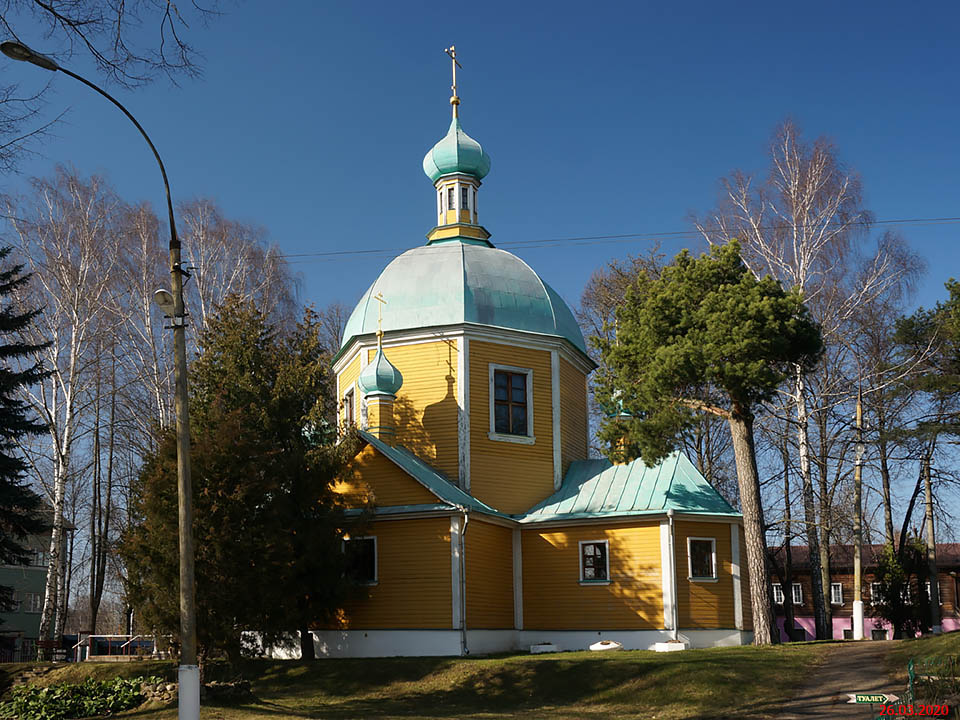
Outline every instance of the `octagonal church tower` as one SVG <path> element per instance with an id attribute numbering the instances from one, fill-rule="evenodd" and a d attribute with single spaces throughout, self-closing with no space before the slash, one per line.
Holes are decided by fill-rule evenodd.
<path id="1" fill-rule="evenodd" d="M 649 647 L 671 639 L 692 645 L 735 644 L 749 640 L 750 616 L 741 591 L 741 517 L 705 480 L 685 456 L 677 454 L 653 468 L 588 458 L 587 376 L 594 368 L 573 313 L 557 292 L 520 258 L 495 246 L 480 220 L 480 188 L 491 167 L 490 155 L 461 126 L 454 74 L 453 115 L 447 134 L 427 152 L 422 165 L 435 190 L 436 222 L 424 244 L 395 257 L 364 292 L 348 320 L 334 364 L 341 424 L 357 426 L 363 446 L 335 488 L 354 502 L 374 509 L 363 535 L 345 541 L 352 576 L 366 590 L 344 607 L 337 625 L 314 627 L 315 646 L 320 655 L 444 655 L 510 650 L 548 639 L 561 649 L 578 649 L 609 636 L 629 647 Z"/>

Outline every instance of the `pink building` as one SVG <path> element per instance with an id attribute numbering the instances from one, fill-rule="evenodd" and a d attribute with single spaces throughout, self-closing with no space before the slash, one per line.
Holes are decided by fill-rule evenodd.
<path id="1" fill-rule="evenodd" d="M 810 574 L 809 551 L 807 546 L 791 546 L 793 570 L 792 588 L 783 588 L 776 573 L 771 575 L 777 622 L 781 638 L 786 642 L 784 603 L 792 603 L 796 628 L 804 630 L 804 639 L 815 639 L 815 631 Z M 853 545 L 833 545 L 830 549 L 831 562 L 830 607 L 832 617 L 833 639 L 852 638 L 853 570 Z M 937 560 L 942 632 L 960 631 L 960 611 L 957 606 L 960 595 L 960 543 L 937 544 Z M 875 558 L 882 550 L 882 545 L 865 545 L 862 554 L 862 581 L 861 598 L 864 604 L 864 637 L 868 639 L 890 639 L 894 635 L 890 625 L 872 614 Z M 776 564 L 783 569 L 784 553 L 782 549 L 776 556 Z"/>

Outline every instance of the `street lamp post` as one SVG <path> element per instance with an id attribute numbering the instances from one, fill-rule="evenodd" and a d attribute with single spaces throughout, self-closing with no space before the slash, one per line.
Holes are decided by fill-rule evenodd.
<path id="1" fill-rule="evenodd" d="M 29 62 L 52 72 L 60 71 L 93 89 L 119 108 L 136 127 L 148 144 L 160 168 L 165 188 L 170 234 L 169 250 L 172 293 L 157 291 L 158 302 L 171 318 L 174 334 L 175 388 L 175 403 L 177 442 L 180 595 L 181 650 L 180 656 L 178 716 L 180 720 L 198 720 L 200 683 L 197 655 L 192 504 L 192 491 L 190 467 L 190 445 L 185 334 L 185 311 L 183 297 L 183 271 L 181 259 L 181 246 L 176 230 L 170 190 L 166 171 L 158 151 L 141 125 L 123 105 L 100 87 L 69 70 L 60 66 L 52 59 L 16 42 L 2 42 L 0 51 L 14 60 Z"/>

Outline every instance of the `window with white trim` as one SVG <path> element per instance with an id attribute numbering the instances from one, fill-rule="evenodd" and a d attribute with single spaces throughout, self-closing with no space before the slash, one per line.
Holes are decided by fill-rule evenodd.
<path id="1" fill-rule="evenodd" d="M 784 595 L 782 585 L 778 583 L 772 584 L 773 597 L 775 604 L 782 605 L 784 602 Z"/>
<path id="2" fill-rule="evenodd" d="M 843 605 L 843 598 L 842 583 L 831 583 L 830 588 L 831 605 Z"/>
<path id="3" fill-rule="evenodd" d="M 469 208 L 468 195 L 469 191 L 466 186 L 461 186 L 461 210 L 468 210 Z"/>
<path id="4" fill-rule="evenodd" d="M 533 371 L 528 368 L 489 364 L 490 415 L 490 438 L 494 440 L 533 444 Z"/>
<path id="5" fill-rule="evenodd" d="M 447 204 L 447 210 L 455 210 L 455 189 L 453 185 L 448 187 Z"/>
<path id="6" fill-rule="evenodd" d="M 883 601 L 882 592 L 882 584 L 878 582 L 870 582 L 871 598 L 872 603 L 879 603 Z"/>
<path id="7" fill-rule="evenodd" d="M 23 601 L 21 607 L 21 611 L 28 613 L 38 613 L 42 612 L 43 606 L 43 594 L 36 592 L 25 592 L 23 595 Z"/>
<path id="8" fill-rule="evenodd" d="M 580 569 L 580 583 L 609 583 L 609 554 L 608 541 L 604 540 L 579 541 Z"/>
<path id="9" fill-rule="evenodd" d="M 803 594 L 802 587 L 800 583 L 792 583 L 792 601 L 794 605 L 803 605 Z"/>
<path id="10" fill-rule="evenodd" d="M 688 579 L 694 581 L 712 581 L 717 579 L 716 544 L 715 538 L 687 537 L 688 559 Z"/>
<path id="11" fill-rule="evenodd" d="M 343 396 L 344 422 L 345 425 L 350 425 L 354 423 L 355 417 L 354 389 L 350 388 Z"/>
<path id="12" fill-rule="evenodd" d="M 358 584 L 369 585 L 377 584 L 378 580 L 377 555 L 377 539 L 374 535 L 354 538 L 344 538 L 343 545 L 345 557 L 345 575 Z"/>

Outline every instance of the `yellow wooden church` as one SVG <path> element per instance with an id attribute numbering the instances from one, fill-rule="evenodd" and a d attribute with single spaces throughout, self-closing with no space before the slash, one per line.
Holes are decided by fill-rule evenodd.
<path id="1" fill-rule="evenodd" d="M 461 127 L 454 79 L 453 118 L 447 133 L 424 157 L 423 168 L 435 187 L 436 223 L 425 243 L 393 259 L 363 295 L 348 321 L 334 365 L 343 422 L 358 426 L 364 444 L 336 490 L 373 504 L 365 535 L 347 539 L 357 574 L 368 590 L 343 609 L 341 627 L 312 631 L 318 656 L 459 655 L 513 650 L 548 644 L 561 650 L 580 649 L 607 639 L 631 649 L 743 644 L 753 638 L 740 515 L 715 492 L 686 457 L 678 453 L 652 469 L 639 461 L 622 465 L 588 457 L 587 375 L 595 368 L 573 315 L 560 296 L 521 259 L 494 246 L 479 219 L 478 191 L 491 166 L 488 154 Z"/>

